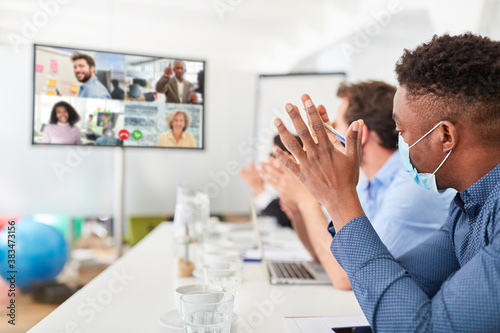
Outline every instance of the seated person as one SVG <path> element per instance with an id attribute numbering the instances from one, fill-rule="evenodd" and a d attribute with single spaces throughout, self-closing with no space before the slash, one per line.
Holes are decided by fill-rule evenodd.
<path id="1" fill-rule="evenodd" d="M 447 35 L 437 36 L 412 50 L 406 50 L 395 66 L 400 86 L 395 96 L 393 114 L 399 136 L 399 149 L 404 167 L 420 187 L 440 193 L 449 187 L 458 191 L 450 206 L 449 214 L 442 228 L 421 244 L 396 259 L 383 244 L 363 210 L 355 189 L 358 178 L 362 142 L 365 136 L 363 120 L 352 122 L 346 134 L 346 149 L 338 148 L 328 139 L 318 110 L 308 95 L 301 96 L 318 140 L 314 142 L 296 106 L 288 103 L 285 107 L 307 149 L 301 150 L 280 119 L 274 120 L 283 141 L 295 158 L 276 150 L 275 155 L 302 183 L 313 196 L 326 207 L 333 220 L 328 229 L 333 238 L 330 250 L 347 274 L 363 312 L 374 331 L 381 332 L 500 332 L 500 155 L 500 42 L 467 33 L 453 36 Z M 421 205 L 420 212 L 429 210 L 428 206 Z"/>
<path id="2" fill-rule="evenodd" d="M 264 180 L 257 169 L 254 163 L 250 163 L 248 167 L 240 169 L 240 175 L 250 188 L 254 196 L 254 201 L 257 212 L 261 216 L 270 216 L 276 218 L 278 225 L 285 227 L 292 227 L 291 222 L 287 215 L 283 211 L 280 206 L 280 200 L 275 191 L 266 187 Z M 286 150 L 278 134 L 274 138 L 274 145 L 275 145 L 286 151 Z M 297 136 L 298 141 L 300 142 L 300 140 Z"/>
<path id="3" fill-rule="evenodd" d="M 114 131 L 111 126 L 108 126 L 107 128 L 103 130 L 103 135 L 100 137 L 95 141 L 95 145 L 101 146 L 102 145 L 118 146 L 123 144 L 123 141 L 115 137 L 115 135 Z"/>
<path id="4" fill-rule="evenodd" d="M 365 178 L 358 183 L 357 190 L 361 204 L 373 227 L 389 251 L 395 256 L 400 256 L 425 240 L 441 227 L 445 220 L 454 191 L 441 195 L 427 191 L 416 185 L 404 169 L 397 151 L 397 135 L 392 117 L 393 101 L 396 88 L 378 80 L 348 85 L 344 84 L 339 87 L 337 95 L 343 100 L 338 110 L 335 126 L 341 134 L 345 134 L 349 123 L 356 119 L 364 119 L 361 166 Z M 320 261 L 336 287 L 340 289 L 349 289 L 350 285 L 346 274 L 336 262 L 329 249 L 331 238 L 326 228 L 328 221 L 325 217 L 318 202 L 305 190 L 296 177 L 277 160 L 273 159 L 262 167 L 265 180 L 275 187 L 279 193 L 284 210 L 290 215 L 292 222 L 305 246 L 314 258 Z M 323 120 L 328 122 L 328 117 L 324 108 L 317 108 L 322 112 Z"/>
<path id="5" fill-rule="evenodd" d="M 80 119 L 80 117 L 74 108 L 68 103 L 64 101 L 61 101 L 53 105 L 49 122 L 49 125 L 44 128 L 42 141 L 43 143 L 62 144 L 81 144 L 81 132 L 75 125 Z"/>
<path id="6" fill-rule="evenodd" d="M 189 114 L 183 110 L 177 109 L 172 111 L 167 115 L 166 120 L 168 126 L 171 130 L 160 135 L 157 145 L 159 147 L 181 147 L 196 148 L 196 142 L 194 137 L 192 133 L 184 131 L 190 127 L 191 122 L 191 118 Z"/>

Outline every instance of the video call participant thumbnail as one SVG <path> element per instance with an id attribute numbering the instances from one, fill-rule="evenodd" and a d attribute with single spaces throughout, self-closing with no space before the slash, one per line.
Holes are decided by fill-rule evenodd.
<path id="1" fill-rule="evenodd" d="M 186 67 L 185 62 L 177 59 L 174 63 L 174 69 L 172 69 L 172 62 L 164 69 L 164 75 L 159 79 L 156 85 L 156 91 L 160 93 L 164 93 L 166 97 L 166 101 L 169 103 L 186 104 L 194 104 L 198 103 L 198 98 L 195 92 L 193 83 L 190 82 L 184 78 Z M 170 78 L 175 71 L 174 79 Z"/>
<path id="2" fill-rule="evenodd" d="M 196 148 L 196 142 L 193 134 L 185 131 L 191 124 L 191 118 L 189 114 L 183 110 L 177 109 L 172 111 L 167 115 L 166 120 L 168 126 L 171 130 L 160 135 L 157 145 L 159 147 L 179 147 Z"/>
<path id="3" fill-rule="evenodd" d="M 89 98 L 112 99 L 107 89 L 101 82 L 100 83 L 95 75 L 95 63 L 92 57 L 85 54 L 77 53 L 71 57 L 73 63 L 74 73 L 76 78 L 79 82 L 83 83 L 79 89 L 78 97 Z"/>
<path id="4" fill-rule="evenodd" d="M 80 130 L 75 125 L 80 119 L 80 117 L 74 108 L 69 103 L 62 101 L 55 104 L 52 109 L 48 127 L 47 125 L 43 132 L 43 136 L 42 143 L 63 144 L 82 144 Z"/>

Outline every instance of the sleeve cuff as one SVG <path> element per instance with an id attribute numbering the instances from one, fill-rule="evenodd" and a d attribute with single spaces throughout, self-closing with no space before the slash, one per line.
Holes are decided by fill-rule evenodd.
<path id="1" fill-rule="evenodd" d="M 332 221 L 330 221 L 327 228 L 328 231 L 332 237 L 335 237 L 336 232 Z"/>
<path id="2" fill-rule="evenodd" d="M 392 257 L 387 249 L 373 228 L 369 219 L 365 216 L 359 216 L 350 221 L 337 232 L 331 243 L 331 251 L 339 263 L 348 273 L 355 271 L 361 266 L 363 262 L 367 262 L 376 257 Z"/>

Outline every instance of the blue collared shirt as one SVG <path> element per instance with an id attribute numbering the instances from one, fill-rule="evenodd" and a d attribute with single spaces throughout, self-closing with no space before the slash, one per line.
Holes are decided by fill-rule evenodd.
<path id="1" fill-rule="evenodd" d="M 111 99 L 111 97 L 108 91 L 103 84 L 99 82 L 95 76 L 94 77 L 81 86 L 80 86 L 79 90 L 78 97 L 90 98 L 94 98 Z"/>
<path id="2" fill-rule="evenodd" d="M 451 190 L 441 195 L 422 188 L 415 183 L 411 177 L 403 168 L 399 154 L 396 150 L 371 180 L 365 178 L 358 183 L 357 190 L 363 210 L 382 241 L 394 257 L 398 257 L 421 243 L 428 238 L 443 225 L 448 215 L 450 203 L 456 192 Z"/>
<path id="3" fill-rule="evenodd" d="M 350 221 L 334 236 L 331 246 L 331 250 L 337 260 L 347 273 L 359 303 L 372 328 L 379 332 L 500 332 L 500 164 L 461 193 L 457 194 L 450 208 L 450 214 L 444 226 L 423 243 L 396 260 L 383 244 L 366 216 L 360 216 Z M 333 227 L 330 232 L 334 233 Z"/>

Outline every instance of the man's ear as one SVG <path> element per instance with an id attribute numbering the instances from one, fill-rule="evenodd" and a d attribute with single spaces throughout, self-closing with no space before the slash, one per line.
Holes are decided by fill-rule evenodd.
<path id="1" fill-rule="evenodd" d="M 369 138 L 370 132 L 370 131 L 367 126 L 366 123 L 363 123 L 362 139 L 361 143 L 362 147 L 365 145 Z"/>
<path id="2" fill-rule="evenodd" d="M 459 138 L 457 129 L 455 125 L 449 121 L 443 121 L 439 127 L 439 129 L 443 146 L 443 151 L 444 153 L 448 153 L 449 151 L 454 149 L 458 143 Z"/>

